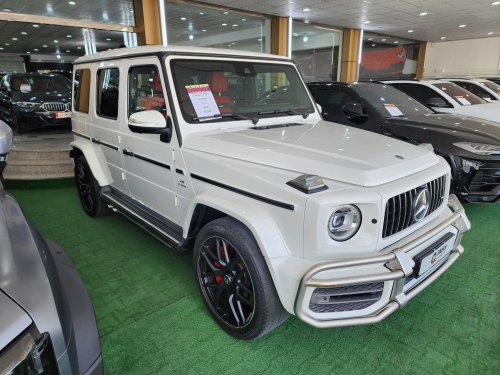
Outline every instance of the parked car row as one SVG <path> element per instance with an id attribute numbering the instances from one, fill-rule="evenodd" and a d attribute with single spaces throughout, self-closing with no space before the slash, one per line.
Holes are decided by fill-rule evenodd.
<path id="1" fill-rule="evenodd" d="M 12 128 L 20 134 L 25 133 L 37 128 L 59 126 L 71 126 L 71 82 L 63 76 L 56 73 L 8 73 L 0 80 L 0 119 L 10 124 Z"/>

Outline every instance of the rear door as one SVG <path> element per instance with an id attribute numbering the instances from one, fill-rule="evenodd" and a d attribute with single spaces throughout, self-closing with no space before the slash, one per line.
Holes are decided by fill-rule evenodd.
<path id="1" fill-rule="evenodd" d="M 121 61 L 113 61 L 95 64 L 94 69 L 95 75 L 93 79 L 95 83 L 93 87 L 95 95 L 89 95 L 95 98 L 91 115 L 91 141 L 99 146 L 106 159 L 111 174 L 114 181 L 111 185 L 124 193 L 128 193 L 122 166 L 122 156 L 120 146 L 120 123 L 127 121 L 119 111 L 120 103 L 125 101 L 126 79 L 123 75 L 123 65 Z"/>

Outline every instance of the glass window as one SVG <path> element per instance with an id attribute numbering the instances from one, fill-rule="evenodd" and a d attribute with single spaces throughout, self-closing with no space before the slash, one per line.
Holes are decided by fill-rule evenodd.
<path id="1" fill-rule="evenodd" d="M 163 114 L 166 118 L 166 111 L 165 98 L 161 82 L 161 77 L 157 65 L 150 65 L 148 66 L 141 66 L 130 68 L 129 89 L 129 116 L 137 112 L 148 110 L 156 110 Z"/>
<path id="2" fill-rule="evenodd" d="M 99 116 L 117 120 L 118 113 L 119 97 L 119 69 L 115 68 L 111 68 L 109 69 L 103 69 L 98 71 L 97 78 L 97 102 L 96 111 Z"/>
<path id="3" fill-rule="evenodd" d="M 347 93 L 343 91 L 337 90 L 317 90 L 315 98 L 316 102 L 322 107 L 322 113 L 326 115 L 337 116 L 344 116 L 345 114 L 343 111 L 343 106 L 348 103 L 359 103 L 357 100 Z"/>
<path id="4" fill-rule="evenodd" d="M 341 31 L 310 25 L 298 22 L 293 22 L 292 39 L 292 57 L 306 82 L 323 81 L 336 81 L 340 79 L 340 66 L 339 62 L 340 52 L 340 46 L 342 35 Z"/>
<path id="5" fill-rule="evenodd" d="M 225 11 L 207 4 L 203 6 L 169 1 L 166 5 L 167 30 L 168 44 L 175 46 L 186 46 L 218 48 L 270 53 L 271 49 L 271 18 L 242 14 L 235 11 Z"/>
<path id="6" fill-rule="evenodd" d="M 417 84 L 407 83 L 401 83 L 393 85 L 405 93 L 421 102 L 421 103 L 425 104 L 432 98 L 440 98 L 449 104 L 449 102 L 441 95 L 436 91 L 429 87 L 416 83 Z"/>
<path id="7" fill-rule="evenodd" d="M 476 83 L 467 82 L 459 81 L 454 81 L 452 82 L 463 88 L 471 92 L 476 95 L 481 94 L 487 95 L 491 97 L 490 93 L 487 92 L 484 88 L 480 87 L 480 85 Z"/>
<path id="8" fill-rule="evenodd" d="M 365 83 L 367 84 L 352 85 L 351 88 L 369 103 L 372 108 L 378 112 L 381 116 L 386 117 L 391 116 L 391 113 L 388 108 L 395 107 L 405 116 L 429 114 L 436 113 L 420 103 L 416 100 L 407 95 L 402 95 L 400 91 L 390 86 L 375 83 L 371 84 Z"/>
<path id="9" fill-rule="evenodd" d="M 418 41 L 376 34 L 370 33 L 364 33 L 363 36 L 360 65 L 359 68 L 359 81 L 401 78 L 414 78 L 416 75 L 418 56 L 420 43 Z"/>
<path id="10" fill-rule="evenodd" d="M 500 95 L 500 85 L 494 82 L 488 81 L 481 81 L 480 84 L 483 85 L 496 93 Z"/>
<path id="11" fill-rule="evenodd" d="M 80 69 L 75 71 L 74 79 L 73 84 L 73 90 L 74 110 L 79 112 L 88 113 L 89 111 L 90 82 L 91 76 L 90 69 Z"/>
<path id="12" fill-rule="evenodd" d="M 478 104 L 488 103 L 465 89 L 456 85 L 456 84 L 449 82 L 446 83 L 438 83 L 432 85 L 443 91 L 454 99 L 454 100 L 461 105 L 469 105 L 468 103 L 473 105 Z M 465 101 L 459 99 L 465 99 Z"/>
<path id="13" fill-rule="evenodd" d="M 293 65 L 265 63 L 258 63 L 243 61 L 185 60 L 172 60 L 171 64 L 174 78 L 174 82 L 184 118 L 187 122 L 199 124 L 198 120 L 193 120 L 197 115 L 186 86 L 208 84 L 220 114 L 236 113 L 250 117 L 287 116 L 286 112 L 276 113 L 281 110 L 304 111 L 310 113 L 314 112 L 308 93 Z M 228 117 L 219 120 L 234 120 L 234 118 Z"/>

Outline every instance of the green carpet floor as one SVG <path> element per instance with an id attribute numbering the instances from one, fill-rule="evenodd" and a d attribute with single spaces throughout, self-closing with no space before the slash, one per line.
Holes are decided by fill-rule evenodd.
<path id="1" fill-rule="evenodd" d="M 466 252 L 449 271 L 402 309 L 377 325 L 321 330 L 313 328 L 292 317 L 278 329 L 257 340 L 244 342 L 231 338 L 213 323 L 198 294 L 191 265 L 191 253 L 176 253 L 118 214 L 92 220 L 82 210 L 74 188 L 63 187 L 41 190 L 10 189 L 29 217 L 44 237 L 57 241 L 66 250 L 79 272 L 93 301 L 100 332 L 106 374 L 385 374 L 500 374 L 500 294 L 498 285 L 500 272 L 500 206 L 465 205 L 474 228 L 464 236 L 463 242 Z"/>

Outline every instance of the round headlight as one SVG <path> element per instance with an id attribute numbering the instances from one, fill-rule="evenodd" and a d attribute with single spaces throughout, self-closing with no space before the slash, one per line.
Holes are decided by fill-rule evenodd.
<path id="1" fill-rule="evenodd" d="M 330 217 L 328 223 L 328 232 L 331 238 L 337 241 L 345 241 L 349 239 L 355 235 L 359 228 L 361 224 L 361 212 L 356 206 L 352 205 L 346 205 L 337 209 Z"/>

